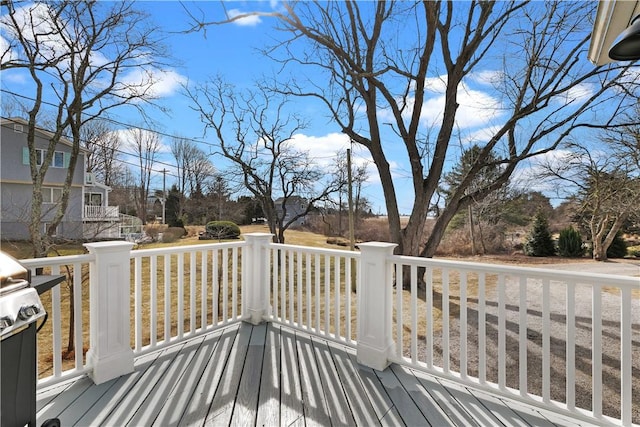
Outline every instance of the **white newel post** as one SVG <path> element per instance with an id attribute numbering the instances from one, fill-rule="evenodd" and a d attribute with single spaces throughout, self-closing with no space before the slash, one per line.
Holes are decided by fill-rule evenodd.
<path id="1" fill-rule="evenodd" d="M 95 384 L 99 384 L 134 371 L 134 356 L 130 344 L 130 323 L 131 319 L 130 310 L 131 287 L 130 282 L 130 252 L 133 244 L 128 242 L 114 241 L 108 242 L 88 243 L 84 245 L 90 253 L 95 255 L 95 261 L 90 264 L 90 347 L 87 354 L 87 364 L 91 370 L 89 374 Z"/>
<path id="2" fill-rule="evenodd" d="M 388 265 L 387 260 L 397 245 L 392 243 L 371 242 L 358 245 L 361 251 L 359 299 L 358 312 L 359 321 L 357 344 L 357 359 L 359 363 L 378 370 L 383 370 L 390 364 L 388 356 L 394 352 L 394 343 L 392 333 L 392 270 Z"/>
<path id="3" fill-rule="evenodd" d="M 269 312 L 269 281 L 268 246 L 272 239 L 272 234 L 268 233 L 250 233 L 243 236 L 247 244 L 245 255 L 243 258 L 243 265 L 246 260 L 247 269 L 245 270 L 249 275 L 247 280 L 243 280 L 243 293 L 245 297 L 246 306 L 244 315 L 250 323 L 257 325 L 261 323 L 263 319 Z"/>

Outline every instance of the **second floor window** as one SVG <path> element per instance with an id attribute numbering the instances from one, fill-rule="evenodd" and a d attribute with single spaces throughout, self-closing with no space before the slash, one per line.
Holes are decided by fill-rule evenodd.
<path id="1" fill-rule="evenodd" d="M 51 160 L 50 166 L 56 168 L 65 168 L 69 166 L 70 153 L 59 151 L 55 151 L 53 156 Z M 40 167 L 44 162 L 47 150 L 42 149 L 36 149 L 36 164 Z M 23 164 L 28 165 L 29 163 L 29 152 L 27 147 L 23 147 Z"/>
<path id="2" fill-rule="evenodd" d="M 64 162 L 65 153 L 59 151 L 55 151 L 52 159 L 52 163 L 51 166 L 54 167 L 61 168 L 65 167 Z"/>
<path id="3" fill-rule="evenodd" d="M 62 189 L 53 187 L 43 187 L 42 189 L 43 203 L 47 203 L 51 204 L 55 203 L 59 203 L 62 197 Z"/>

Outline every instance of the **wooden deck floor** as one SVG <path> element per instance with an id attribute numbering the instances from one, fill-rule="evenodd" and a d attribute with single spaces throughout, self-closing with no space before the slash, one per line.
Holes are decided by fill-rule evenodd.
<path id="1" fill-rule="evenodd" d="M 38 425 L 48 418 L 59 417 L 63 426 L 125 426 L 229 425 L 246 426 L 381 425 L 438 426 L 453 425 L 520 426 L 578 425 L 575 420 L 476 390 L 411 369 L 395 365 L 381 372 L 358 365 L 352 349 L 275 324 L 252 325 L 240 323 L 137 358 L 135 373 L 95 386 L 87 377 L 38 391 Z"/>

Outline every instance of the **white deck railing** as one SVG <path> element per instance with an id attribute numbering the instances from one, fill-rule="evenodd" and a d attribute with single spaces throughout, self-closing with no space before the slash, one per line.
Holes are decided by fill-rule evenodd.
<path id="1" fill-rule="evenodd" d="M 131 251 L 128 243 L 87 244 L 92 254 L 21 261 L 30 269 L 45 267 L 45 273 L 67 273 L 75 296 L 71 303 L 65 284 L 42 297 L 50 317 L 48 325 L 38 334 L 39 348 L 50 348 L 52 355 L 40 355 L 40 387 L 86 372 L 103 379 L 132 369 L 132 357 L 240 320 L 277 322 L 356 347 L 359 362 L 381 369 L 392 362 L 405 364 L 524 401 L 555 409 L 595 423 L 631 425 L 632 406 L 638 396 L 632 393 L 633 357 L 638 358 L 638 349 L 633 347 L 640 319 L 639 279 L 419 258 L 392 255 L 394 245 L 382 243 L 360 244 L 360 253 L 270 243 L 270 234 L 245 235 L 246 241 Z M 75 340 L 75 356 L 65 362 L 63 352 L 68 329 Z M 619 392 L 621 406 L 611 419 L 606 397 Z M 125 368 L 114 375 L 105 361 L 115 358 Z M 576 405 L 576 396 L 590 395 L 591 405 Z M 567 377 L 563 390 L 557 390 L 557 376 Z M 99 327 L 116 329 L 115 335 L 92 330 Z M 104 336 L 116 336 L 115 345 L 99 341 Z M 70 328 L 68 316 L 70 303 L 76 315 Z M 589 377 L 587 390 L 583 376 Z M 611 388 L 611 380 L 620 386 Z"/>
<path id="2" fill-rule="evenodd" d="M 119 206 L 104 206 L 84 205 L 83 214 L 83 220 L 98 220 L 102 221 L 109 220 L 119 220 Z"/>
<path id="3" fill-rule="evenodd" d="M 67 277 L 66 281 L 41 295 L 41 300 L 47 313 L 47 320 L 37 335 L 38 343 L 38 359 L 39 384 L 45 385 L 83 374 L 87 371 L 83 348 L 87 348 L 89 339 L 88 320 L 88 285 L 89 263 L 94 260 L 94 255 L 77 255 L 21 260 L 22 265 L 31 270 L 32 276 L 37 273 L 57 275 L 63 274 Z M 70 336 L 73 340 L 73 352 L 67 352 Z M 72 320 L 70 314 L 73 310 L 74 315 Z"/>
<path id="4" fill-rule="evenodd" d="M 396 283 L 404 283 L 405 290 L 396 285 L 393 299 L 395 351 L 393 361 L 427 369 L 469 384 L 483 386 L 493 391 L 533 403 L 559 407 L 577 415 L 586 415 L 602 421 L 613 421 L 603 415 L 603 407 L 616 394 L 621 407 L 613 409 L 609 403 L 608 413 L 619 415 L 623 425 L 630 425 L 632 412 L 633 329 L 640 325 L 640 296 L 631 292 L 640 290 L 640 278 L 483 264 L 394 256 L 389 258 L 389 268 L 393 270 Z M 420 273 L 424 273 L 424 287 L 419 285 Z M 603 368 L 604 361 L 620 365 Z M 576 405 L 576 398 L 582 398 L 582 408 Z M 557 386 L 565 378 L 563 389 Z M 603 334 L 607 340 L 603 347 Z M 637 348 L 635 358 L 640 357 Z"/>
<path id="5" fill-rule="evenodd" d="M 147 352 L 219 326 L 241 319 L 242 277 L 242 259 L 239 255 L 245 242 L 226 243 L 151 249 L 132 251 L 133 271 L 134 352 L 138 354 Z"/>
<path id="6" fill-rule="evenodd" d="M 266 261 L 270 267 L 270 282 L 269 286 L 271 312 L 268 319 L 336 340 L 355 347 L 356 343 L 355 339 L 356 321 L 355 310 L 357 293 L 351 290 L 358 282 L 357 277 L 359 253 L 335 250 L 278 244 L 271 244 L 270 258 Z"/>

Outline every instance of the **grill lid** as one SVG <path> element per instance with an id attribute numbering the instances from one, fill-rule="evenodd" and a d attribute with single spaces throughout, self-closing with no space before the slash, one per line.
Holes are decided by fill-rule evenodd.
<path id="1" fill-rule="evenodd" d="M 30 280 L 30 272 L 13 257 L 3 252 L 0 252 L 0 295 L 15 291 L 29 286 Z"/>

